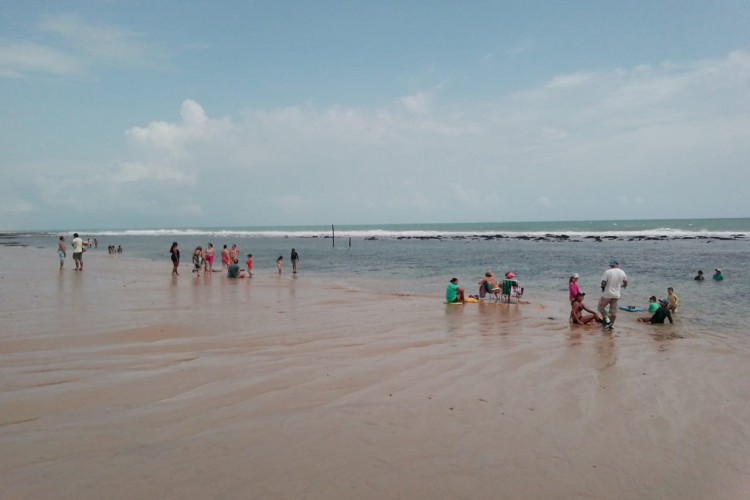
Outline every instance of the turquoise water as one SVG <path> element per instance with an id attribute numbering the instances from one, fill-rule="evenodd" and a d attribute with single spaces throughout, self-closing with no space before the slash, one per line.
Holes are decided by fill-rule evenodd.
<path id="1" fill-rule="evenodd" d="M 450 224 L 412 224 L 369 226 L 335 226 L 336 240 L 331 239 L 331 226 L 224 228 L 179 228 L 120 230 L 76 230 L 85 238 L 98 239 L 100 248 L 91 251 L 106 253 L 106 245 L 122 245 L 125 255 L 164 262 L 166 277 L 171 269 L 168 250 L 173 240 L 179 242 L 186 265 L 195 246 L 212 242 L 219 252 L 222 245 L 237 244 L 242 256 L 253 252 L 255 273 L 275 272 L 275 259 L 282 254 L 288 263 L 291 248 L 295 247 L 301 256 L 300 277 L 389 292 L 441 295 L 449 279 L 455 275 L 470 294 L 475 292 L 475 284 L 488 269 L 499 275 L 512 270 L 527 290 L 527 299 L 536 302 L 566 301 L 568 278 L 574 272 L 581 274 L 580 287 L 590 294 L 589 306 L 595 305 L 599 293 L 598 282 L 611 257 L 618 258 L 631 281 L 622 302 L 644 307 L 650 295 L 665 296 L 667 287 L 674 287 L 681 299 L 680 317 L 698 331 L 746 336 L 750 297 L 750 218 L 739 219 L 718 219 Z M 59 231 L 0 234 L 0 243 L 16 243 L 48 248 L 53 260 Z M 715 267 L 723 268 L 725 280 L 719 284 L 709 278 Z M 698 269 L 703 269 L 709 279 L 702 283 L 692 280 Z"/>

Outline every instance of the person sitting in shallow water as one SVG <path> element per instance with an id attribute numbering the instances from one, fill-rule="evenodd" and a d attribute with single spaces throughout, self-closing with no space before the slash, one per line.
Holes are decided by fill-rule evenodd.
<path id="1" fill-rule="evenodd" d="M 593 322 L 599 322 L 600 319 L 598 314 L 583 304 L 585 293 L 579 291 L 576 295 L 575 299 L 571 304 L 570 321 L 575 324 L 579 324 L 584 325 Z M 590 314 L 584 316 L 582 311 L 590 312 Z"/>
<path id="2" fill-rule="evenodd" d="M 669 320 L 670 324 L 673 324 L 673 320 L 669 308 L 669 304 L 667 300 L 661 299 L 659 302 L 660 306 L 654 314 L 650 317 L 642 317 L 638 318 L 639 323 L 640 322 L 652 324 L 662 324 L 665 322 L 665 318 Z"/>
<path id="3" fill-rule="evenodd" d="M 458 287 L 458 279 L 454 277 L 450 281 L 446 289 L 446 303 L 465 303 L 464 295 L 464 291 L 462 287 Z"/>

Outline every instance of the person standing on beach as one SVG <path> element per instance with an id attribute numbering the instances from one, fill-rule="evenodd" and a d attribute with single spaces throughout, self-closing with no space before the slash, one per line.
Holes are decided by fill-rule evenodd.
<path id="1" fill-rule="evenodd" d="M 297 273 L 297 265 L 299 260 L 299 256 L 295 248 L 292 248 L 291 253 L 291 258 L 293 273 Z"/>
<path id="2" fill-rule="evenodd" d="M 230 264 L 237 264 L 239 263 L 238 259 L 239 251 L 236 245 L 237 244 L 233 244 L 231 249 L 229 253 L 229 258 Z"/>
<path id="3" fill-rule="evenodd" d="M 280 255 L 277 259 L 276 263 L 279 275 L 280 274 L 282 273 L 283 263 L 283 256 Z"/>
<path id="4" fill-rule="evenodd" d="M 450 281 L 446 289 L 446 303 L 464 303 L 464 291 L 462 287 L 458 287 L 458 279 L 454 277 Z"/>
<path id="5" fill-rule="evenodd" d="M 225 244 L 222 249 L 221 253 L 222 267 L 222 272 L 227 270 L 229 265 L 229 250 L 227 249 L 227 245 Z"/>
<path id="6" fill-rule="evenodd" d="M 59 237 L 58 248 L 58 255 L 60 262 L 60 270 L 62 270 L 63 269 L 64 261 L 66 257 L 66 247 L 64 239 L 64 235 Z"/>
<path id="7" fill-rule="evenodd" d="M 173 264 L 172 276 L 176 276 L 179 275 L 178 271 L 180 256 L 180 252 L 178 248 L 178 243 L 174 241 L 170 249 L 170 257 Z"/>
<path id="8" fill-rule="evenodd" d="M 192 256 L 192 260 L 194 265 L 193 271 L 192 272 L 197 274 L 198 277 L 203 266 L 203 251 L 201 246 L 197 246 Z"/>
<path id="9" fill-rule="evenodd" d="M 613 258 L 610 262 L 610 268 L 603 274 L 601 284 L 602 294 L 597 308 L 602 317 L 602 324 L 605 329 L 612 330 L 616 319 L 618 307 L 618 302 L 621 296 L 621 289 L 626 288 L 628 283 L 626 273 L 619 268 L 619 261 Z M 610 307 L 607 314 L 607 305 Z"/>
<path id="10" fill-rule="evenodd" d="M 579 273 L 574 273 L 569 280 L 569 299 L 572 305 L 580 291 L 578 284 L 579 277 Z"/>
<path id="11" fill-rule="evenodd" d="M 248 277 L 252 277 L 252 266 L 253 268 L 252 254 L 247 254 L 247 260 L 246 262 Z"/>
<path id="12" fill-rule="evenodd" d="M 82 257 L 86 243 L 79 237 L 78 233 L 74 233 L 74 238 L 71 243 L 73 248 L 73 259 L 76 266 L 76 270 L 83 270 L 83 262 Z"/>
<path id="13" fill-rule="evenodd" d="M 204 261 L 204 276 L 209 275 L 213 272 L 213 266 L 215 251 L 213 245 L 209 242 L 206 249 L 205 254 Z"/>

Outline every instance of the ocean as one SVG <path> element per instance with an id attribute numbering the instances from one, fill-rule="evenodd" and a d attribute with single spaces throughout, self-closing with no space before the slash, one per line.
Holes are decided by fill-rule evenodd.
<path id="1" fill-rule="evenodd" d="M 69 242 L 75 230 L 85 239 L 98 240 L 98 247 L 90 251 L 106 253 L 108 245 L 122 246 L 124 256 L 164 262 L 165 278 L 172 271 L 168 251 L 173 240 L 179 243 L 184 265 L 189 265 L 193 248 L 213 242 L 219 256 L 221 246 L 237 244 L 242 257 L 252 252 L 255 273 L 276 273 L 275 260 L 281 254 L 285 260 L 285 273 L 290 273 L 289 253 L 295 247 L 301 257 L 299 278 L 319 280 L 323 283 L 393 293 L 432 295 L 441 298 L 449 279 L 456 276 L 469 294 L 477 293 L 477 283 L 488 269 L 498 276 L 512 270 L 526 290 L 525 298 L 533 303 L 567 301 L 568 278 L 573 272 L 582 275 L 578 285 L 588 294 L 587 304 L 593 308 L 598 300 L 600 279 L 611 258 L 618 258 L 630 281 L 620 304 L 645 307 L 649 296 L 665 297 L 667 287 L 673 286 L 681 301 L 679 317 L 692 332 L 708 335 L 747 335 L 750 297 L 750 218 L 729 219 L 694 219 L 487 223 L 371 225 L 334 225 L 335 239 L 330 226 L 171 228 L 153 229 L 82 229 L 0 233 L 0 244 L 25 245 L 50 249 L 50 266 L 55 266 L 57 239 L 62 233 Z M 715 268 L 722 268 L 725 280 L 717 283 L 710 278 Z M 706 281 L 698 282 L 693 279 L 699 269 L 706 273 Z"/>

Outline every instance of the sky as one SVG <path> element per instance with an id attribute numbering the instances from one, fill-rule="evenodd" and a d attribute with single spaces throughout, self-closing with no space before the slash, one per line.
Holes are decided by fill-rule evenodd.
<path id="1" fill-rule="evenodd" d="M 583 1 L 302 1 L 88 0 L 72 1 L 0 0 L 0 230 L 166 228 L 628 219 L 750 217 L 750 2 L 737 0 Z"/>

